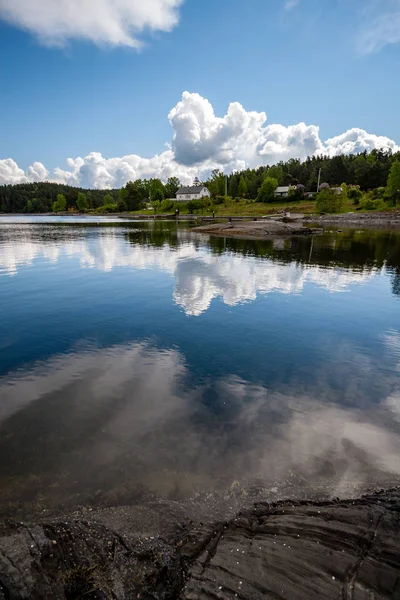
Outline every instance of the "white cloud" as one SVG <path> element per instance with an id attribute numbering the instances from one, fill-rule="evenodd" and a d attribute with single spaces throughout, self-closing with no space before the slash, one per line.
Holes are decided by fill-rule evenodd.
<path id="1" fill-rule="evenodd" d="M 11 184 L 24 183 L 34 179 L 32 176 L 31 180 L 25 173 L 17 164 L 14 160 L 10 159 L 4 159 L 0 161 L 0 183 Z"/>
<path id="2" fill-rule="evenodd" d="M 250 163 L 254 158 L 254 153 L 266 119 L 266 113 L 249 112 L 244 109 L 242 105 L 236 102 L 229 105 L 227 113 L 223 118 L 216 117 L 214 110 L 209 101 L 196 93 L 183 92 L 182 99 L 170 112 L 169 119 L 174 132 L 172 146 L 177 162 L 186 165 L 202 164 L 208 160 L 225 166 L 233 164 L 238 160 L 244 160 Z"/>
<path id="3" fill-rule="evenodd" d="M 217 117 L 210 101 L 195 93 L 184 92 L 181 100 L 168 114 L 173 131 L 172 146 L 160 154 L 147 158 L 134 154 L 121 157 L 105 158 L 98 152 L 93 152 L 84 157 L 71 158 L 67 160 L 68 169 L 56 168 L 51 175 L 42 163 L 36 162 L 24 172 L 12 159 L 0 160 L 0 184 L 50 180 L 80 186 L 106 189 L 123 186 L 126 182 L 140 178 L 158 177 L 165 181 L 169 176 L 178 176 L 183 183 L 190 183 L 195 176 L 206 177 L 213 168 L 218 168 L 226 172 L 273 163 L 291 158 L 304 159 L 308 156 L 322 153 L 331 156 L 382 148 L 389 148 L 396 152 L 400 148 L 393 140 L 355 128 L 324 142 L 320 137 L 318 126 L 301 123 L 289 126 L 277 124 L 266 125 L 267 116 L 264 112 L 247 111 L 239 102 L 231 103 L 224 117 Z"/>
<path id="4" fill-rule="evenodd" d="M 348 154 L 359 153 L 365 151 L 371 151 L 372 149 L 389 148 L 395 151 L 399 150 L 399 146 L 396 145 L 395 142 L 386 137 L 368 133 L 364 130 L 357 128 L 352 128 L 343 134 L 326 140 L 324 152 L 331 157 L 340 154 Z"/>
<path id="5" fill-rule="evenodd" d="M 297 7 L 299 4 L 300 0 L 286 0 L 284 7 L 286 11 L 290 11 Z"/>
<path id="6" fill-rule="evenodd" d="M 400 42 L 400 0 L 367 0 L 364 6 L 364 23 L 358 37 L 358 46 L 360 51 L 366 54 L 381 50 L 385 45 L 396 44 Z"/>
<path id="7" fill-rule="evenodd" d="M 88 40 L 97 44 L 106 44 L 114 46 L 126 46 L 137 47 L 141 45 L 140 37 L 144 32 L 169 31 L 178 24 L 178 10 L 184 0 L 0 0 L 0 18 L 12 23 L 35 34 L 44 44 L 61 46 L 71 39 L 81 39 Z"/>

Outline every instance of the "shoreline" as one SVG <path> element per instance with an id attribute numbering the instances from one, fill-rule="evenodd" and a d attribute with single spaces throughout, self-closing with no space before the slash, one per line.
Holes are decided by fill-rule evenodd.
<path id="1" fill-rule="evenodd" d="M 215 514 L 213 521 L 203 514 L 186 513 L 179 504 L 171 501 L 155 501 L 145 505 L 92 511 L 86 510 L 34 523 L 8 522 L 0 525 L 0 598 L 50 598 L 68 600 L 89 597 L 97 600 L 143 598 L 166 600 L 207 600 L 213 598 L 255 600 L 266 598 L 326 600 L 352 596 L 357 588 L 357 598 L 396 598 L 400 591 L 400 487 L 368 494 L 355 499 L 305 500 L 260 501 L 227 519 Z"/>
<path id="2" fill-rule="evenodd" d="M 211 225 L 204 225 L 191 228 L 190 231 L 198 233 L 208 234 L 219 237 L 228 237 L 233 238 L 262 240 L 274 238 L 282 238 L 296 236 L 310 236 L 322 233 L 322 228 L 317 228 L 305 227 L 300 219 L 287 220 L 284 223 L 282 220 L 262 219 L 259 220 L 223 223 L 215 223 Z"/>
<path id="3" fill-rule="evenodd" d="M 400 228 L 400 210 L 389 212 L 361 212 L 319 215 L 308 215 L 304 217 L 304 221 L 308 223 L 327 224 L 336 224 L 353 228 L 353 227 L 372 228 L 388 228 L 386 229 Z"/>

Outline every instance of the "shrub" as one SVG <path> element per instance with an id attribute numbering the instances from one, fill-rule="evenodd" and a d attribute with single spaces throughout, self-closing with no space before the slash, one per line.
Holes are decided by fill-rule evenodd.
<path id="1" fill-rule="evenodd" d="M 385 199 L 387 196 L 387 191 L 385 187 L 379 187 L 374 190 L 374 197 L 376 198 Z"/>
<path id="2" fill-rule="evenodd" d="M 363 210 L 381 210 L 387 207 L 381 198 L 375 198 L 374 199 L 373 194 L 369 193 L 364 195 L 364 196 L 360 202 L 360 208 Z"/>
<path id="3" fill-rule="evenodd" d="M 111 204 L 107 204 L 103 206 L 98 207 L 95 212 L 98 214 L 107 213 L 113 213 L 118 212 L 118 205 L 117 203 L 113 203 Z"/>
<path id="4" fill-rule="evenodd" d="M 299 184 L 295 186 L 291 186 L 289 190 L 289 198 L 294 201 L 301 200 L 305 197 L 306 193 L 305 190 L 305 186 L 301 184 Z"/>
<path id="5" fill-rule="evenodd" d="M 160 204 L 160 209 L 163 211 L 170 210 L 174 208 L 174 203 L 172 200 L 168 199 L 164 199 Z"/>
<path id="6" fill-rule="evenodd" d="M 347 193 L 348 197 L 353 203 L 353 204 L 357 205 L 359 204 L 363 194 L 362 193 L 358 185 L 357 187 L 349 187 Z"/>
<path id="7" fill-rule="evenodd" d="M 323 212 L 330 213 L 338 213 L 342 210 L 342 206 L 343 202 L 342 194 L 336 193 L 329 188 L 324 188 L 317 194 L 316 205 L 317 210 L 321 213 Z"/>
<path id="8" fill-rule="evenodd" d="M 213 204 L 219 205 L 222 204 L 229 204 L 231 201 L 232 200 L 230 196 L 217 195 L 213 200 Z"/>

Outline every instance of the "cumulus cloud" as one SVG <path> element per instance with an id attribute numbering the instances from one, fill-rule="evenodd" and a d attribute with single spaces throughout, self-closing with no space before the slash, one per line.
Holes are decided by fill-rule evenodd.
<path id="1" fill-rule="evenodd" d="M 11 157 L 0 161 L 0 184 L 50 180 L 82 187 L 105 189 L 122 187 L 128 181 L 143 178 L 157 177 L 165 181 L 169 176 L 178 176 L 184 184 L 192 182 L 195 176 L 206 178 L 213 168 L 229 172 L 271 164 L 292 158 L 304 159 L 308 156 L 323 154 L 332 156 L 382 148 L 398 151 L 400 147 L 392 140 L 386 137 L 368 133 L 364 130 L 355 128 L 325 141 L 321 139 L 318 126 L 301 123 L 293 125 L 267 124 L 267 115 L 263 112 L 248 111 L 238 102 L 231 103 L 224 117 L 218 117 L 209 101 L 197 93 L 184 92 L 181 101 L 169 112 L 169 119 L 173 132 L 172 143 L 167 150 L 148 159 L 132 153 L 122 157 L 107 158 L 98 152 L 93 152 L 84 157 L 68 158 L 66 169 L 57 168 L 50 174 L 43 164 L 36 162 L 24 172 Z"/>
<path id="2" fill-rule="evenodd" d="M 13 159 L 4 159 L 0 161 L 0 183 L 11 184 L 24 183 L 29 181 L 27 174 L 21 169 Z M 34 178 L 31 179 L 33 182 Z"/>
<path id="3" fill-rule="evenodd" d="M 170 31 L 178 22 L 178 10 L 184 0 L 28 0 L 0 0 L 0 18 L 12 23 L 35 34 L 42 42 L 48 45 L 64 45 L 69 39 L 83 39 L 99 44 L 137 47 L 141 46 L 141 36 L 144 32 L 161 31 Z"/>
<path id="4" fill-rule="evenodd" d="M 381 50 L 385 46 L 391 44 L 396 44 L 400 42 L 400 0 L 367 0 L 364 6 L 364 23 L 358 37 L 358 47 L 361 52 L 366 54 Z"/>
<path id="5" fill-rule="evenodd" d="M 388 148 L 396 151 L 400 148 L 393 141 L 386 137 L 367 133 L 366 131 L 358 128 L 352 128 L 343 134 L 329 139 L 326 142 L 324 152 L 331 157 L 340 154 L 348 154 L 359 153 L 365 151 L 370 151 L 371 149 Z"/>

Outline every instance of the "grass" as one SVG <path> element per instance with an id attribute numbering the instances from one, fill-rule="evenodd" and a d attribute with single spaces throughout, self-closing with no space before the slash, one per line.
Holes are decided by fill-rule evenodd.
<path id="1" fill-rule="evenodd" d="M 246 216 L 253 217 L 274 214 L 279 211 L 285 210 L 295 213 L 302 213 L 308 215 L 317 213 L 315 200 L 293 201 L 283 201 L 271 203 L 259 203 L 254 201 L 242 199 L 244 200 L 231 200 L 226 203 L 211 206 L 203 210 L 197 210 L 193 212 L 193 216 L 211 216 L 214 211 L 216 217 L 221 216 Z M 160 210 L 156 213 L 152 210 L 144 210 L 132 211 L 128 214 L 135 215 L 146 215 L 151 216 L 155 214 L 174 214 L 175 208 L 171 209 L 162 211 Z M 341 210 L 341 214 L 355 211 L 364 212 L 375 212 L 373 211 L 360 211 L 358 206 L 354 205 L 351 201 L 346 200 Z M 181 216 L 190 214 L 186 205 L 179 206 Z M 397 207 L 393 208 L 387 207 L 385 211 L 396 210 Z"/>
<path id="2" fill-rule="evenodd" d="M 315 212 L 315 202 L 309 201 L 292 202 L 266 203 L 249 202 L 245 200 L 227 204 L 217 205 L 215 208 L 215 214 L 220 216 L 231 215 L 247 215 L 252 216 L 273 214 L 280 210 L 281 211 L 285 209 L 292 212 L 311 213 Z"/>
<path id="3" fill-rule="evenodd" d="M 241 200 L 237 202 L 233 201 L 226 204 L 213 205 L 207 209 L 194 211 L 193 215 L 200 216 L 211 216 L 214 211 L 216 217 L 233 215 L 242 216 L 259 216 L 273 214 L 279 210 L 287 209 L 293 212 L 301 212 L 306 214 L 315 213 L 315 202 L 310 201 L 285 203 L 284 202 L 274 203 L 261 203 L 245 200 Z M 155 215 L 154 210 L 143 210 L 131 211 L 130 214 L 135 215 Z M 186 206 L 180 206 L 180 215 L 187 215 L 189 212 Z M 174 214 L 175 208 L 165 211 L 160 211 L 155 214 Z"/>

